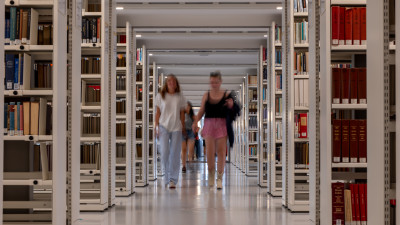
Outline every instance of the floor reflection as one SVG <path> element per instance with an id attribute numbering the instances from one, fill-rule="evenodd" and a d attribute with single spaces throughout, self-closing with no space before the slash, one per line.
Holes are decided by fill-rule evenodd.
<path id="1" fill-rule="evenodd" d="M 218 192 L 215 188 L 211 189 L 207 187 L 207 169 L 204 163 L 189 163 L 187 166 L 188 169 L 186 174 L 181 174 L 180 181 L 176 190 L 167 189 L 163 186 L 162 177 L 145 188 L 136 188 L 136 193 L 130 197 L 122 198 L 117 198 L 116 205 L 102 213 L 93 213 L 85 212 L 80 215 L 81 219 L 79 224 L 84 225 L 119 225 L 126 224 L 155 225 L 202 225 L 206 224 L 211 225 L 215 224 L 221 225 L 225 224 L 234 225 L 257 224 L 280 225 L 304 225 L 309 224 L 308 214 L 292 214 L 282 207 L 280 198 L 271 198 L 265 189 L 259 188 L 257 184 L 257 178 L 251 177 L 247 177 L 234 166 L 227 164 L 226 172 L 223 181 L 224 189 Z"/>

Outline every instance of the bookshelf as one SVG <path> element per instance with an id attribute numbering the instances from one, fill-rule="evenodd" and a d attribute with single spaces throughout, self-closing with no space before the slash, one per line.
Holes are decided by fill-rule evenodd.
<path id="1" fill-rule="evenodd" d="M 155 141 L 155 151 L 157 155 L 157 175 L 158 177 L 166 175 L 165 174 L 165 172 L 164 167 L 162 162 L 161 153 L 160 147 L 158 143 L 158 138 L 156 138 Z M 158 89 L 156 94 L 154 97 L 160 92 L 164 83 L 164 77 L 163 73 L 158 73 L 158 71 L 157 72 L 156 74 L 157 84 Z M 154 108 L 155 109 L 156 109 L 155 105 Z M 155 119 L 154 117 L 154 121 L 155 123 Z M 157 69 L 158 70 L 158 66 Z"/>
<path id="2" fill-rule="evenodd" d="M 269 128 L 268 143 L 268 147 L 267 151 L 269 156 L 269 168 L 270 170 L 268 174 L 268 192 L 273 196 L 277 197 L 282 196 L 282 163 L 281 159 L 282 147 L 282 74 L 282 51 L 282 27 L 277 26 L 275 22 L 272 22 L 270 32 L 271 41 L 270 42 L 270 52 L 268 64 L 269 70 L 270 72 L 268 78 L 268 102 L 269 124 L 272 124 Z"/>
<path id="3" fill-rule="evenodd" d="M 320 190 L 319 195 L 310 196 L 312 220 L 318 221 L 322 224 L 337 224 L 339 219 L 343 223 L 353 220 L 348 212 L 341 215 L 332 213 L 341 205 L 333 199 L 343 198 L 344 201 L 350 200 L 349 207 L 358 208 L 351 204 L 353 195 L 360 200 L 360 212 L 355 213 L 354 218 L 359 221 L 361 215 L 373 215 L 378 218 L 384 198 L 377 190 L 371 191 L 370 182 L 366 185 L 367 178 L 376 181 L 385 179 L 383 169 L 371 168 L 366 156 L 376 158 L 378 162 L 373 167 L 383 167 L 384 161 L 380 161 L 379 155 L 385 151 L 374 151 L 383 141 L 383 120 L 377 118 L 383 118 L 383 94 L 383 76 L 370 76 L 382 69 L 378 74 L 383 74 L 383 67 L 377 66 L 378 62 L 377 58 L 383 58 L 383 49 L 379 50 L 381 44 L 374 45 L 373 50 L 362 41 L 362 30 L 366 28 L 370 36 L 369 30 L 377 36 L 383 36 L 383 21 L 377 16 L 366 17 L 367 23 L 359 22 L 358 26 L 360 30 L 353 40 L 347 36 L 357 30 L 350 31 L 345 29 L 349 20 L 346 14 L 355 12 L 362 15 L 362 8 L 366 8 L 366 1 L 358 1 L 356 5 L 355 1 L 327 1 L 321 9 L 320 17 L 310 14 L 310 23 L 318 23 L 320 18 L 321 27 L 311 31 L 310 40 L 319 37 L 313 34 L 320 30 L 320 48 L 315 44 L 311 51 L 311 65 L 320 59 L 320 73 L 316 67 L 311 67 L 311 79 L 310 97 L 315 99 L 311 100 L 310 111 L 312 118 L 310 122 L 310 156 L 311 164 L 315 164 L 310 170 L 310 188 Z M 370 213 L 366 212 L 366 207 L 362 202 L 371 201 L 365 192 L 368 188 L 369 193 L 377 196 L 379 203 L 368 204 L 368 208 L 378 207 L 380 209 Z M 371 3 L 367 9 L 372 15 L 379 11 L 378 5 L 384 2 Z M 385 223 L 381 219 L 373 221 L 372 216 L 368 216 L 368 224 Z M 370 115 L 374 115 L 373 119 L 367 120 Z M 312 11 L 317 7 L 313 2 Z M 369 50 L 375 53 L 366 55 Z M 384 149 L 382 144 L 378 149 Z M 373 56 L 373 62 L 369 55 Z M 314 100 L 320 98 L 320 102 Z M 367 138 L 373 134 L 373 138 Z M 353 93 L 357 93 L 354 98 Z M 364 98 L 368 94 L 368 99 Z M 373 173 L 374 178 L 370 177 Z M 351 79 L 355 77 L 360 79 Z M 379 172 L 383 173 L 377 176 Z"/>
<path id="4" fill-rule="evenodd" d="M 149 176 L 149 180 L 153 181 L 157 179 L 157 168 L 158 162 L 157 157 L 156 141 L 153 136 L 154 132 L 153 132 L 155 125 L 155 98 L 158 92 L 158 71 L 157 66 L 154 61 L 153 64 L 149 66 L 150 70 L 149 75 L 150 75 L 148 85 L 149 99 L 148 103 L 149 111 L 148 123 L 149 127 L 149 154 L 148 163 L 149 167 L 148 170 Z"/>
<path id="5" fill-rule="evenodd" d="M 283 24 L 287 24 L 283 29 L 283 53 L 282 78 L 283 83 L 282 96 L 283 105 L 282 122 L 283 133 L 282 138 L 282 202 L 291 212 L 307 212 L 309 209 L 308 149 L 307 127 L 308 113 L 308 75 L 308 56 L 308 1 L 303 1 L 286 0 L 284 3 Z M 302 6 L 304 2 L 307 4 Z"/>
<path id="6" fill-rule="evenodd" d="M 246 107 L 245 111 L 246 117 L 246 134 L 247 138 L 246 147 L 246 151 L 244 154 L 245 161 L 244 166 L 245 166 L 244 171 L 247 176 L 257 176 L 258 172 L 258 168 L 259 144 L 259 129 L 258 122 L 260 119 L 258 113 L 258 93 L 259 91 L 257 83 L 258 79 L 258 75 L 247 75 L 245 78 L 245 83 L 246 97 L 245 95 Z"/>
<path id="7" fill-rule="evenodd" d="M 393 198 L 396 202 L 400 202 L 400 189 L 397 183 L 399 183 L 400 179 L 400 154 L 396 154 L 400 151 L 400 146 L 396 143 L 395 147 L 396 155 L 395 162 L 395 166 L 391 165 L 395 172 L 392 177 L 396 180 L 395 185 L 396 186 L 395 191 L 395 197 Z M 394 8 L 389 8 L 395 12 L 388 15 L 394 14 L 395 29 L 394 30 L 396 43 L 400 43 L 400 13 L 395 14 L 400 11 L 400 4 L 396 4 Z M 394 89 L 395 90 L 395 100 L 393 103 L 395 106 L 393 111 L 400 112 L 400 91 L 396 91 L 400 89 L 400 79 L 395 79 Z M 400 140 L 400 120 L 396 118 L 395 125 L 396 132 L 393 138 L 395 141 Z M 400 50 L 397 46 L 393 46 L 395 50 L 395 64 L 400 65 Z M 400 207 L 396 205 L 394 211 L 390 214 L 400 215 Z M 396 217 L 396 221 L 392 221 L 396 225 L 400 225 L 400 219 Z M 395 77 L 399 78 L 400 71 L 395 69 Z"/>
<path id="8" fill-rule="evenodd" d="M 258 166 L 258 183 L 260 187 L 268 188 L 268 174 L 270 171 L 268 159 L 268 154 L 267 149 L 269 132 L 268 127 L 269 114 L 268 111 L 268 104 L 269 99 L 268 92 L 268 73 L 269 75 L 268 66 L 268 59 L 270 54 L 270 50 L 268 45 L 268 47 L 260 46 L 259 57 L 259 69 L 258 89 L 260 90 L 258 93 L 258 107 L 259 119 L 258 123 L 259 127 L 260 150 Z"/>
<path id="9" fill-rule="evenodd" d="M 244 124 L 244 115 L 242 112 L 237 118 L 234 123 L 235 139 L 234 146 L 233 150 L 234 150 L 232 158 L 232 162 L 239 170 L 243 171 L 242 168 L 242 164 L 244 160 L 242 160 L 242 155 L 244 151 L 245 147 L 244 136 L 245 138 L 243 126 Z M 246 107 L 242 104 L 243 102 L 243 85 L 242 83 L 241 88 L 241 89 L 237 91 L 237 99 L 242 105 L 242 107 Z"/>
<path id="10" fill-rule="evenodd" d="M 135 151 L 136 157 L 135 161 L 136 167 L 136 172 L 135 170 L 136 178 L 136 187 L 143 187 L 148 185 L 148 169 L 149 147 L 147 138 L 149 134 L 148 127 L 148 100 L 147 102 L 148 94 L 147 85 L 143 85 L 148 83 L 148 76 L 147 55 L 146 46 L 141 47 L 136 49 L 136 153 Z"/>
<path id="11" fill-rule="evenodd" d="M 0 86 L 0 102 L 3 106 L 3 115 L 0 122 L 4 130 L 0 135 L 1 141 L 0 146 L 1 162 L 0 193 L 2 201 L 0 216 L 0 224 L 22 224 L 49 223 L 59 224 L 71 221 L 71 217 L 67 215 L 67 207 L 71 210 L 71 202 L 67 202 L 67 153 L 71 154 L 66 147 L 67 137 L 67 123 L 57 123 L 57 121 L 67 121 L 66 107 L 67 91 L 67 39 L 67 35 L 59 35 L 67 29 L 67 6 L 65 2 L 47 2 L 43 4 L 35 4 L 25 1 L 6 1 L 0 8 L 0 15 L 3 19 L 0 25 L 1 30 L 0 53 L 0 73 L 5 82 L 5 86 Z M 46 44 L 42 38 L 38 41 L 37 36 L 44 34 L 38 27 L 42 28 L 46 23 Z M 34 74 L 34 69 L 40 65 L 40 73 Z M 39 77 L 47 80 L 35 83 Z"/>
<path id="12" fill-rule="evenodd" d="M 115 27 L 116 19 L 114 3 L 111 1 L 105 0 L 89 2 L 85 0 L 82 6 L 82 23 L 81 84 L 82 88 L 81 93 L 81 118 L 82 122 L 81 129 L 81 162 L 80 207 L 81 211 L 102 211 L 113 205 L 115 200 L 115 169 L 116 121 L 116 80 L 114 79 L 116 68 L 116 32 Z M 93 28 L 89 32 L 89 27 Z"/>
<path id="13" fill-rule="evenodd" d="M 127 22 L 125 27 L 117 28 L 117 53 L 116 88 L 116 171 L 115 179 L 116 183 L 116 196 L 128 196 L 134 192 L 134 179 L 132 179 L 132 167 L 134 167 L 133 158 L 134 160 L 133 149 L 134 138 L 133 133 L 133 124 L 135 124 L 135 119 L 132 108 L 134 101 L 134 97 L 133 93 L 135 82 L 133 75 L 135 65 L 135 59 L 134 50 L 132 49 L 135 38 L 133 36 L 133 30 L 129 22 Z"/>

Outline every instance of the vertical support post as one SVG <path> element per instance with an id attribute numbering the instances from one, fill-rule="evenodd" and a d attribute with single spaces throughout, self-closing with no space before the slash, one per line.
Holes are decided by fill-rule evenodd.
<path id="1" fill-rule="evenodd" d="M 1 155 L 0 164 L 0 202 L 2 203 L 3 201 L 3 187 L 4 153 L 4 136 L 3 132 L 4 131 L 0 132 L 0 157 Z M 4 38 L 0 38 L 0 80 L 4 80 L 5 78 L 4 49 Z M 0 106 L 4 106 L 4 85 L 0 85 Z M 5 29 L 5 24 L 4 19 L 0 24 L 0 37 L 4 37 Z M 3 3 L 4 4 L 0 4 L 0 18 L 5 18 L 5 4 Z M 0 204 L 0 225 L 4 224 L 3 223 L 3 205 L 4 204 Z M 4 122 L 4 116 L 0 116 L 0 128 L 4 127 L 5 120 Z"/>

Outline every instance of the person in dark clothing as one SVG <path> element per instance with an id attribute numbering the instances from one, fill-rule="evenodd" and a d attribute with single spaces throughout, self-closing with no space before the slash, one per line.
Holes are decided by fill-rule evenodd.
<path id="1" fill-rule="evenodd" d="M 232 124 L 240 114 L 241 112 L 241 107 L 236 97 L 236 95 L 234 91 L 232 91 L 229 96 L 229 98 L 232 98 L 234 103 L 232 109 L 228 111 L 226 122 L 227 130 L 228 137 L 229 143 L 230 148 L 232 148 L 234 143 L 234 132 Z"/>

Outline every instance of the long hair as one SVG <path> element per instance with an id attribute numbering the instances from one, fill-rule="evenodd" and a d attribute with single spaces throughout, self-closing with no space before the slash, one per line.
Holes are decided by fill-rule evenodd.
<path id="1" fill-rule="evenodd" d="M 190 118 L 193 118 L 194 117 L 194 113 L 192 103 L 189 101 L 187 101 L 187 105 L 188 104 L 190 108 L 189 113 Z"/>
<path id="2" fill-rule="evenodd" d="M 177 86 L 175 91 L 176 93 L 180 93 L 180 86 L 178 80 L 175 75 L 171 74 L 170 73 L 167 77 L 167 78 L 161 90 L 161 95 L 164 100 L 165 96 L 165 95 L 168 91 L 168 84 L 167 84 L 169 79 L 175 79 L 176 85 Z"/>

